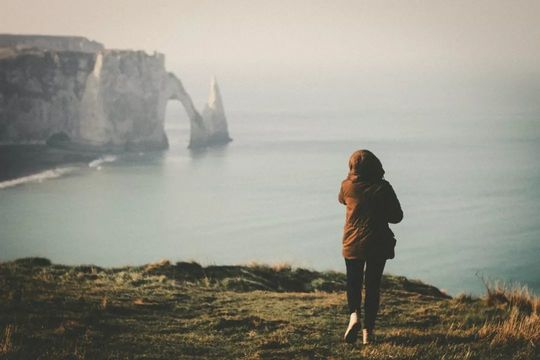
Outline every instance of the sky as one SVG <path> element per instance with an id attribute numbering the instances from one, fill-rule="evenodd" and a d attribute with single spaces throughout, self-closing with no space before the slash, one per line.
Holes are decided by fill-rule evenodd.
<path id="1" fill-rule="evenodd" d="M 416 111 L 424 109 L 459 109 L 473 111 L 503 108 L 510 112 L 540 112 L 540 0 L 503 0 L 352 1 L 277 1 L 237 0 L 210 1 L 162 0 L 145 1 L 139 0 L 0 0 L 0 33 L 79 35 L 104 43 L 109 48 L 129 48 L 163 52 L 166 56 L 167 67 L 181 78 L 197 104 L 205 100 L 211 76 L 217 76 L 227 105 L 235 109 L 287 110 L 300 108 L 322 110 L 392 109 L 398 111 Z"/>

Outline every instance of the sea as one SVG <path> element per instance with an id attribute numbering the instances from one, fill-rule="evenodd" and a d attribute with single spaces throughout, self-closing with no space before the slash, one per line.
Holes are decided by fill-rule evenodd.
<path id="1" fill-rule="evenodd" d="M 406 111 L 397 112 L 283 111 L 227 111 L 232 141 L 226 146 L 195 151 L 188 150 L 189 120 L 180 107 L 168 110 L 166 126 L 171 148 L 167 151 L 103 156 L 84 166 L 65 166 L 28 177 L 0 183 L 0 262 L 31 256 L 47 257 L 55 263 L 107 266 L 138 265 L 163 259 L 174 261 L 196 261 L 204 265 L 261 263 L 282 264 L 319 270 L 345 271 L 341 248 L 345 209 L 337 200 L 340 184 L 347 174 L 349 155 L 357 149 L 369 149 L 380 158 L 386 171 L 385 178 L 393 185 L 404 211 L 403 222 L 391 226 L 397 238 L 396 257 L 388 261 L 384 272 L 420 280 L 438 287 L 453 295 L 464 293 L 478 295 L 484 293 L 484 281 L 499 281 L 518 286 L 527 285 L 533 292 L 540 293 L 540 117 L 529 114 L 501 114 Z"/>

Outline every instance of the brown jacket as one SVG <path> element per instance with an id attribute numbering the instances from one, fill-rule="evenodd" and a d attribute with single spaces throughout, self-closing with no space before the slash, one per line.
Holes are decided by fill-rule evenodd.
<path id="1" fill-rule="evenodd" d="M 396 242 L 394 235 L 387 223 L 399 223 L 404 216 L 398 199 L 390 183 L 384 179 L 370 180 L 363 179 L 355 174 L 350 174 L 342 183 L 338 198 L 340 203 L 346 205 L 346 218 L 344 227 L 342 255 L 348 259 L 394 259 L 394 249 Z"/>

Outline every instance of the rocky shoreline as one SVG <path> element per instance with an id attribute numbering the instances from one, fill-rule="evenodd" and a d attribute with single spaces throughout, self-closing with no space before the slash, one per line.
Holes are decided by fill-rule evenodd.
<path id="1" fill-rule="evenodd" d="M 33 175 L 47 170 L 51 170 L 62 166 L 77 165 L 86 165 L 100 156 L 100 153 L 94 152 L 83 152 L 57 148 L 39 144 L 34 145 L 0 145 L 0 182 L 11 180 Z"/>

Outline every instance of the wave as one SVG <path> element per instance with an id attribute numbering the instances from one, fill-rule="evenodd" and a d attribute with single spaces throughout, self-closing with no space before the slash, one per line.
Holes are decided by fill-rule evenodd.
<path id="1" fill-rule="evenodd" d="M 0 181 L 0 189 L 3 189 L 28 183 L 37 182 L 39 183 L 45 180 L 57 178 L 64 176 L 80 168 L 81 167 L 67 166 L 68 167 L 63 167 L 46 170 L 41 172 L 26 176 L 21 177 L 14 179 L 4 181 Z M 114 155 L 105 155 L 88 163 L 88 167 L 100 170 L 102 164 L 116 161 L 118 157 Z"/>
<path id="2" fill-rule="evenodd" d="M 45 180 L 56 178 L 69 174 L 77 169 L 76 167 L 64 167 L 62 168 L 58 168 L 47 170 L 34 174 L 6 181 L 0 182 L 0 189 L 4 189 L 6 188 L 20 185 L 33 182 L 41 182 Z"/>
<path id="3" fill-rule="evenodd" d="M 90 162 L 88 165 L 91 168 L 95 168 L 98 170 L 100 170 L 103 163 L 113 162 L 117 160 L 118 158 L 117 156 L 113 155 L 105 155 L 101 157 Z"/>

